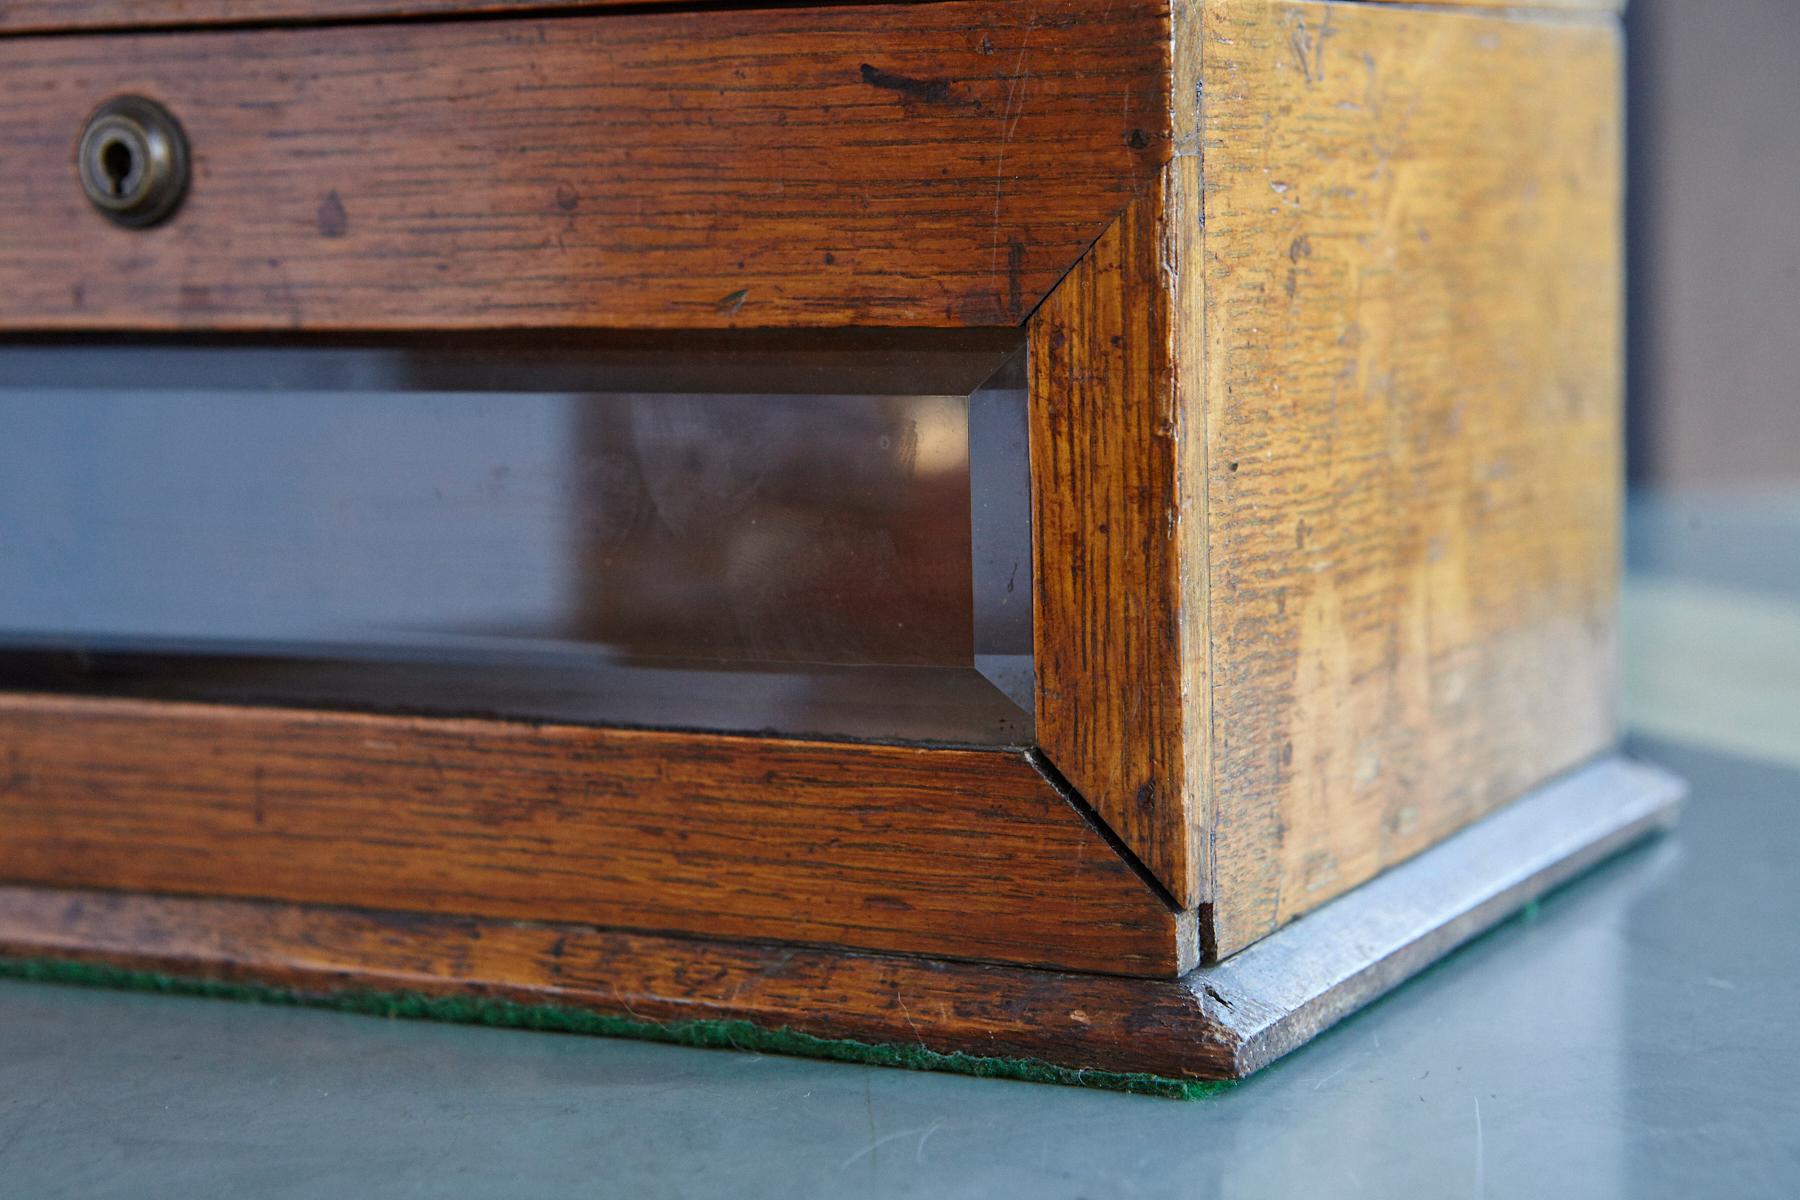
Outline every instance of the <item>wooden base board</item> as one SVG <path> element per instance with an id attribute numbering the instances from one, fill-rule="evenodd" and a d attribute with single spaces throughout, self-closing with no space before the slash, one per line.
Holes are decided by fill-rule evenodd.
<path id="1" fill-rule="evenodd" d="M 803 947 L 663 937 L 561 924 L 498 921 L 248 901 L 0 886 L 0 953 L 15 959 L 64 959 L 196 980 L 273 986 L 305 998 L 386 992 L 520 1004 L 618 1020 L 602 1032 L 680 1033 L 707 1023 L 727 1023 L 790 1039 L 749 1039 L 754 1046 L 839 1054 L 850 1044 L 897 1046 L 892 1062 L 953 1067 L 1002 1060 L 1044 1067 L 1035 1077 L 1076 1080 L 1083 1071 L 1180 1079 L 1240 1078 L 1291 1050 L 1557 884 L 1674 818 L 1684 787 L 1659 769 L 1612 757 L 1558 780 L 1222 962 L 1165 981 Z"/>

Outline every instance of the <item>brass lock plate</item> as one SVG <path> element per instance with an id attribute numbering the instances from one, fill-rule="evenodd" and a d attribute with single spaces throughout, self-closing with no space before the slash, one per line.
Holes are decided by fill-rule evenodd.
<path id="1" fill-rule="evenodd" d="M 189 157 L 185 136 L 178 122 L 166 108 L 144 97 L 126 94 L 107 101 L 89 116 L 78 144 L 77 163 L 83 190 L 91 204 L 110 220 L 124 227 L 139 228 L 155 225 L 172 215 L 185 195 L 189 177 Z"/>

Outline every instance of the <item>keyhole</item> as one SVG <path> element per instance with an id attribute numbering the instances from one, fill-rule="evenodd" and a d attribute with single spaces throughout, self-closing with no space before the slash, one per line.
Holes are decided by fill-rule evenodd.
<path id="1" fill-rule="evenodd" d="M 123 197 L 127 183 L 136 172 L 137 157 L 132 147 L 121 140 L 108 141 L 101 151 L 101 165 L 106 178 L 110 194 L 115 197 Z"/>
<path id="2" fill-rule="evenodd" d="M 75 164 L 83 192 L 90 203 L 111 221 L 128 228 L 145 228 L 171 216 L 184 196 L 189 178 L 188 148 L 180 126 L 165 108 L 143 97 L 126 95 L 112 98 L 91 113 L 77 142 Z"/>

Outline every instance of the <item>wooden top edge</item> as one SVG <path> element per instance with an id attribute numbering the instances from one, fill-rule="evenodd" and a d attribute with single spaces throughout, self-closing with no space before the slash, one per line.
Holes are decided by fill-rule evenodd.
<path id="1" fill-rule="evenodd" d="M 450 0 L 21 0 L 0 8 L 0 34 L 121 31 L 160 28 L 236 27 L 270 24 L 323 24 L 340 22 L 511 16 L 624 8 L 742 7 L 727 0 Z"/>
<path id="2" fill-rule="evenodd" d="M 1580 13 L 1617 13 L 1623 11 L 1628 0 L 1328 0 L 1333 3 L 1355 3 L 1417 8 L 1444 9 L 1479 9 L 1529 13 L 1557 12 Z"/>
<path id="3" fill-rule="evenodd" d="M 613 9 L 687 9 L 797 6 L 790 0 L 763 0 L 746 4 L 739 0 L 19 0 L 0 7 L 0 35 L 122 31 L 155 28 L 236 27 L 267 24 L 320 24 L 357 21 L 421 20 L 565 13 Z M 1419 7 L 1487 9 L 1529 12 L 1620 13 L 1627 0 L 1424 0 L 1356 0 L 1357 2 Z M 942 0 L 813 0 L 807 7 L 938 2 Z"/>

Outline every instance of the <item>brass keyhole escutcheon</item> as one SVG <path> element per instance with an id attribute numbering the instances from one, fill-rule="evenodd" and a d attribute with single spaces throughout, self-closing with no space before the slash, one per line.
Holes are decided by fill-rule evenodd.
<path id="1" fill-rule="evenodd" d="M 124 95 L 109 100 L 89 115 L 77 148 L 77 165 L 84 193 L 96 209 L 115 223 L 134 228 L 151 226 L 169 217 L 181 202 L 188 186 L 189 160 L 186 138 L 179 124 L 165 107 L 142 96 Z"/>

